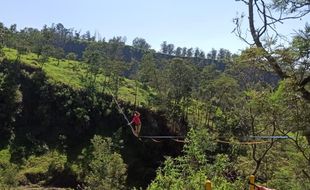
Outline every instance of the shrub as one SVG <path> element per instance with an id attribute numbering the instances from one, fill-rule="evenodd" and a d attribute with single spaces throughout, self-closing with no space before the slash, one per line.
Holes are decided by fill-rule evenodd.
<path id="1" fill-rule="evenodd" d="M 91 148 L 91 155 L 86 156 L 89 160 L 88 159 L 87 169 L 85 168 L 87 172 L 85 178 L 86 188 L 94 190 L 98 189 L 99 190 L 118 190 L 125 189 L 124 185 L 126 180 L 126 166 L 123 161 L 120 154 L 111 151 L 112 142 L 110 138 L 103 138 L 99 136 L 95 135 L 91 141 L 92 145 Z"/>
<path id="2" fill-rule="evenodd" d="M 10 162 L 10 157 L 11 157 L 10 153 L 8 149 L 5 149 L 0 151 L 0 185 L 1 189 L 10 188 L 8 187 L 13 187 L 17 186 L 17 173 L 18 169 L 16 165 L 11 163 Z"/>
<path id="3" fill-rule="evenodd" d="M 66 162 L 67 162 L 67 156 L 63 155 L 56 151 L 52 151 L 40 156 L 30 156 L 22 167 L 20 172 L 18 173 L 22 176 L 25 176 L 27 180 L 27 183 L 34 183 L 45 184 L 56 175 L 64 171 Z"/>

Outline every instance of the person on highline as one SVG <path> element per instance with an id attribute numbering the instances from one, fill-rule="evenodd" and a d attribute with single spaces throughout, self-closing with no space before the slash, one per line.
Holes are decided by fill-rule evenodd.
<path id="1" fill-rule="evenodd" d="M 138 137 L 141 130 L 141 126 L 140 113 L 137 111 L 135 111 L 134 114 L 132 121 L 127 125 L 131 125 L 133 123 L 135 127 L 135 135 Z"/>

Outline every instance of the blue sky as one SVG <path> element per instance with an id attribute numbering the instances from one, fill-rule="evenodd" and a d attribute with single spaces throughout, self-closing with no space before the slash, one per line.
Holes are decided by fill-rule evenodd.
<path id="1" fill-rule="evenodd" d="M 32 27 L 41 29 L 46 23 L 49 27 L 52 23 L 61 23 L 67 28 L 72 28 L 79 30 L 83 33 L 88 30 L 93 34 L 96 32 L 107 39 L 117 36 L 126 36 L 127 40 L 126 44 L 130 44 L 135 37 L 142 37 L 151 45 L 153 49 L 159 50 L 160 44 L 164 41 L 182 47 L 198 47 L 208 53 L 213 48 L 217 49 L 224 48 L 229 50 L 234 53 L 237 53 L 239 49 L 244 49 L 247 45 L 239 39 L 231 32 L 234 27 L 232 20 L 236 15 L 246 11 L 243 3 L 232 0 L 223 0 L 219 1 L 211 0 L 109 0 L 23 0 L 8 0 L 1 2 L 0 13 L 0 22 L 2 22 L 7 26 L 15 23 L 19 29 L 26 27 Z M 288 34 L 292 33 L 292 28 L 296 29 L 303 26 L 304 21 L 295 21 L 288 25 L 279 26 Z"/>

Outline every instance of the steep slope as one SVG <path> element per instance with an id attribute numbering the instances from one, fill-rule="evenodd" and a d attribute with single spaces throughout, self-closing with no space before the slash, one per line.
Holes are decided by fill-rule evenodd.
<path id="1" fill-rule="evenodd" d="M 19 110 L 13 123 L 8 129 L 7 138 L 1 139 L 3 146 L 10 145 L 14 163 L 20 164 L 31 155 L 40 155 L 50 150 L 55 149 L 65 153 L 68 158 L 67 164 L 70 165 L 76 161 L 84 148 L 89 146 L 89 140 L 96 134 L 111 137 L 128 166 L 128 185 L 146 187 L 155 176 L 155 171 L 166 155 L 179 155 L 183 145 L 177 142 L 165 141 L 156 144 L 152 141 L 139 141 L 133 135 L 109 94 L 110 90 L 99 88 L 99 91 L 90 91 L 83 83 L 80 77 L 84 75 L 85 70 L 82 66 L 78 72 L 71 69 L 72 64 L 78 64 L 83 65 L 83 63 L 65 60 L 58 63 L 55 59 L 50 58 L 43 66 L 37 63 L 35 54 L 22 55 L 20 60 L 16 60 L 16 51 L 12 49 L 5 49 L 6 57 L 2 62 L 0 71 L 11 75 L 20 94 Z M 168 127 L 168 121 L 164 114 L 154 109 L 138 106 L 147 102 L 147 97 L 154 95 L 150 89 L 146 90 L 138 88 L 139 93 L 136 98 L 138 103 L 134 104 L 135 96 L 131 94 L 137 83 L 128 79 L 124 79 L 126 85 L 121 86 L 119 91 L 118 100 L 126 115 L 130 118 L 132 111 L 138 109 L 142 115 L 142 134 L 146 135 L 151 134 L 155 135 L 170 134 Z M 62 180 L 47 180 L 44 184 L 53 184 L 57 186 L 69 186 L 74 187 L 79 182 L 77 178 L 72 177 L 72 172 L 63 171 Z M 26 184 L 37 174 L 27 174 Z M 99 76 L 97 86 L 103 81 L 104 76 Z M 11 134 L 15 134 L 12 140 Z"/>

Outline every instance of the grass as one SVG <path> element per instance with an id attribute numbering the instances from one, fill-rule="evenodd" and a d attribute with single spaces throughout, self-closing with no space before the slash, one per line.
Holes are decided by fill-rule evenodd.
<path id="1" fill-rule="evenodd" d="M 64 166 L 67 161 L 67 159 L 65 155 L 62 155 L 56 151 L 52 151 L 42 156 L 33 156 L 33 155 L 29 157 L 24 165 L 23 165 L 21 170 L 20 173 L 24 174 L 28 173 L 37 174 L 35 173 L 40 173 L 44 174 L 48 172 L 51 168 L 59 170 L 63 170 L 64 168 Z"/>
<path id="2" fill-rule="evenodd" d="M 66 60 L 60 60 L 59 62 L 54 58 L 49 58 L 48 62 L 43 65 L 43 67 L 38 63 L 37 59 L 37 55 L 33 53 L 29 53 L 21 56 L 21 62 L 24 64 L 29 65 L 33 67 L 42 68 L 45 72 L 48 78 L 49 82 L 54 83 L 59 83 L 68 85 L 75 89 L 82 89 L 85 85 L 81 78 L 86 75 L 86 69 L 85 71 L 86 64 L 82 62 L 78 61 Z M 133 105 L 138 107 L 142 106 L 147 107 L 152 110 L 159 110 L 158 106 L 150 104 L 150 98 L 157 96 L 155 90 L 136 81 L 125 78 L 122 78 L 119 89 L 118 94 L 119 99 L 125 102 L 129 102 Z M 189 109 L 189 119 L 195 122 L 197 114 L 197 110 L 199 110 L 200 115 L 205 115 L 205 109 L 202 109 L 203 107 L 201 102 L 192 99 Z M 98 92 L 102 92 L 110 94 L 112 92 L 109 90 L 102 91 L 104 87 L 102 85 L 105 80 L 111 81 L 112 79 L 100 73 L 96 81 L 96 89 Z M 16 60 L 17 54 L 16 49 L 4 48 L 5 55 L 7 59 L 12 60 Z"/>
<path id="3" fill-rule="evenodd" d="M 43 65 L 43 67 L 38 63 L 37 59 L 37 55 L 33 53 L 29 53 L 25 55 L 21 55 L 21 61 L 22 63 L 33 67 L 42 68 L 45 72 L 48 78 L 49 82 L 54 83 L 60 83 L 68 85 L 75 89 L 80 89 L 84 86 L 80 76 L 85 76 L 86 72 L 85 68 L 86 64 L 82 62 L 69 60 L 60 60 L 58 65 L 58 61 L 54 58 L 49 58 L 48 62 Z M 142 84 L 133 80 L 123 78 L 123 82 L 121 84 L 119 89 L 119 93 L 118 97 L 122 100 L 134 104 L 136 98 L 136 103 L 139 107 L 139 105 L 148 105 L 148 96 L 156 94 L 153 90 L 149 88 L 145 89 L 142 88 Z M 10 60 L 16 60 L 17 56 L 17 51 L 14 49 L 4 48 L 5 57 Z M 107 77 L 101 74 L 97 78 L 96 87 L 97 91 L 101 92 L 103 80 Z M 136 89 L 136 85 L 138 85 L 137 95 L 135 99 Z M 76 70 L 73 68 L 77 66 Z"/>
<path id="4" fill-rule="evenodd" d="M 9 149 L 4 149 L 0 151 L 0 165 L 2 165 L 4 163 L 9 163 L 11 158 L 11 155 Z"/>
<path id="5" fill-rule="evenodd" d="M 60 154 L 59 152 L 55 151 L 51 151 L 41 156 L 35 156 L 33 155 L 28 158 L 20 168 L 17 175 L 17 181 L 18 181 L 23 184 L 29 184 L 34 183 L 40 185 L 42 185 L 49 181 L 52 177 L 60 173 L 64 172 L 65 168 L 65 164 L 67 163 L 67 159 L 66 155 Z"/>

